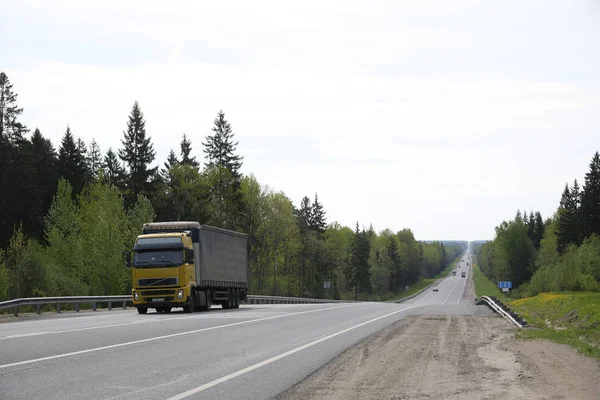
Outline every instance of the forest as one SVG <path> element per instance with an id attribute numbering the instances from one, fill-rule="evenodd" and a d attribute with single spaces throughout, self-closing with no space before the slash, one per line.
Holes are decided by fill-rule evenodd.
<path id="1" fill-rule="evenodd" d="M 132 104 L 120 143 L 103 151 L 95 140 L 85 141 L 67 125 L 57 146 L 37 128 L 31 129 L 19 120 L 24 109 L 18 106 L 18 95 L 4 72 L 0 76 L 0 266 L 0 300 L 37 296 L 110 295 L 131 293 L 130 270 L 125 267 L 123 253 L 130 250 L 145 221 L 189 220 L 246 233 L 248 237 L 248 252 L 251 294 L 261 294 L 342 299 L 389 300 L 423 278 L 430 278 L 441 272 L 465 250 L 466 242 L 418 242 L 409 228 L 394 232 L 386 228 L 378 232 L 370 225 L 343 226 L 334 221 L 327 221 L 327 211 L 316 193 L 292 200 L 283 192 L 260 182 L 250 173 L 243 173 L 243 155 L 238 153 L 233 128 L 222 111 L 217 112 L 213 125 L 196 145 L 202 147 L 202 160 L 193 156 L 192 138 L 183 132 L 162 164 L 157 161 L 151 135 L 146 130 L 146 120 L 139 102 Z"/>
<path id="2" fill-rule="evenodd" d="M 597 151 L 592 157 L 583 185 L 576 180 L 570 185 L 566 184 L 561 196 L 557 211 L 545 221 L 539 212 L 518 212 L 513 220 L 503 222 L 495 228 L 495 237 L 492 242 L 472 244 L 481 269 L 488 278 L 495 282 L 502 280 L 511 280 L 517 289 L 512 295 L 518 297 L 528 297 L 544 292 L 571 291 L 600 291 L 600 155 Z"/>

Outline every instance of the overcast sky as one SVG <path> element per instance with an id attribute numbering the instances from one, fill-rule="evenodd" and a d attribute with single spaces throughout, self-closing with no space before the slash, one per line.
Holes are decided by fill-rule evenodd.
<path id="1" fill-rule="evenodd" d="M 565 182 L 583 178 L 594 152 L 600 149 L 600 4 L 597 0 L 549 1 L 306 1 L 127 1 L 51 1 L 4 0 L 0 17 L 0 70 L 7 72 L 24 110 L 21 120 L 31 128 L 37 127 L 58 146 L 67 125 L 88 143 L 94 137 L 104 151 L 119 147 L 133 101 L 140 102 L 161 166 L 171 147 L 177 150 L 184 131 L 192 139 L 195 156 L 202 157 L 202 143 L 221 107 L 233 128 L 244 160 L 243 173 L 255 175 L 261 183 L 286 193 L 297 207 L 302 196 L 319 194 L 329 219 L 349 226 L 373 224 L 376 230 L 411 228 L 418 239 L 492 239 L 495 225 L 514 216 L 517 209 L 540 210 L 546 218 L 556 210 Z"/>

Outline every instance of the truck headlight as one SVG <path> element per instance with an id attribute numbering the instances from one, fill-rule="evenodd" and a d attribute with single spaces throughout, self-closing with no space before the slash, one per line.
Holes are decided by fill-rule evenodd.
<path id="1" fill-rule="evenodd" d="M 139 301 L 139 293 L 136 291 L 134 291 L 134 300 Z"/>
<path id="2" fill-rule="evenodd" d="M 177 298 L 179 299 L 183 299 L 184 294 L 184 290 L 183 289 L 179 289 L 177 294 Z"/>

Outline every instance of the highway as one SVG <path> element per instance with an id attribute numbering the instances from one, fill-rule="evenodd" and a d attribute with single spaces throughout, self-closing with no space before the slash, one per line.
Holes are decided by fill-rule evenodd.
<path id="1" fill-rule="evenodd" d="M 409 315 L 420 314 L 435 314 L 490 315 L 487 308 L 473 305 L 472 298 L 465 298 L 465 289 L 470 277 L 461 278 L 459 273 L 439 281 L 437 293 L 429 289 L 418 296 L 403 303 L 351 303 L 287 305 L 242 305 L 238 310 L 223 310 L 217 305 L 210 312 L 187 314 L 180 312 L 140 315 L 134 310 L 103 312 L 95 314 L 43 318 L 35 321 L 0 323 L 0 399 L 127 399 L 131 398 L 160 399 L 206 398 L 215 399 L 269 399 L 288 389 L 353 345 Z"/>

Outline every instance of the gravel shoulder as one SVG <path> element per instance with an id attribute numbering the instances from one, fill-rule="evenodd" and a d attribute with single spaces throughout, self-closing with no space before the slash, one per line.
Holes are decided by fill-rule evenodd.
<path id="1" fill-rule="evenodd" d="M 453 315 L 422 315 L 408 317 L 351 348 L 303 381 L 277 397 L 282 400 L 309 399 L 467 399 L 597 399 L 600 392 L 600 362 L 586 357 L 567 346 L 545 341 L 519 341 L 514 339 L 515 329 L 503 319 L 496 316 L 489 317 Z"/>

